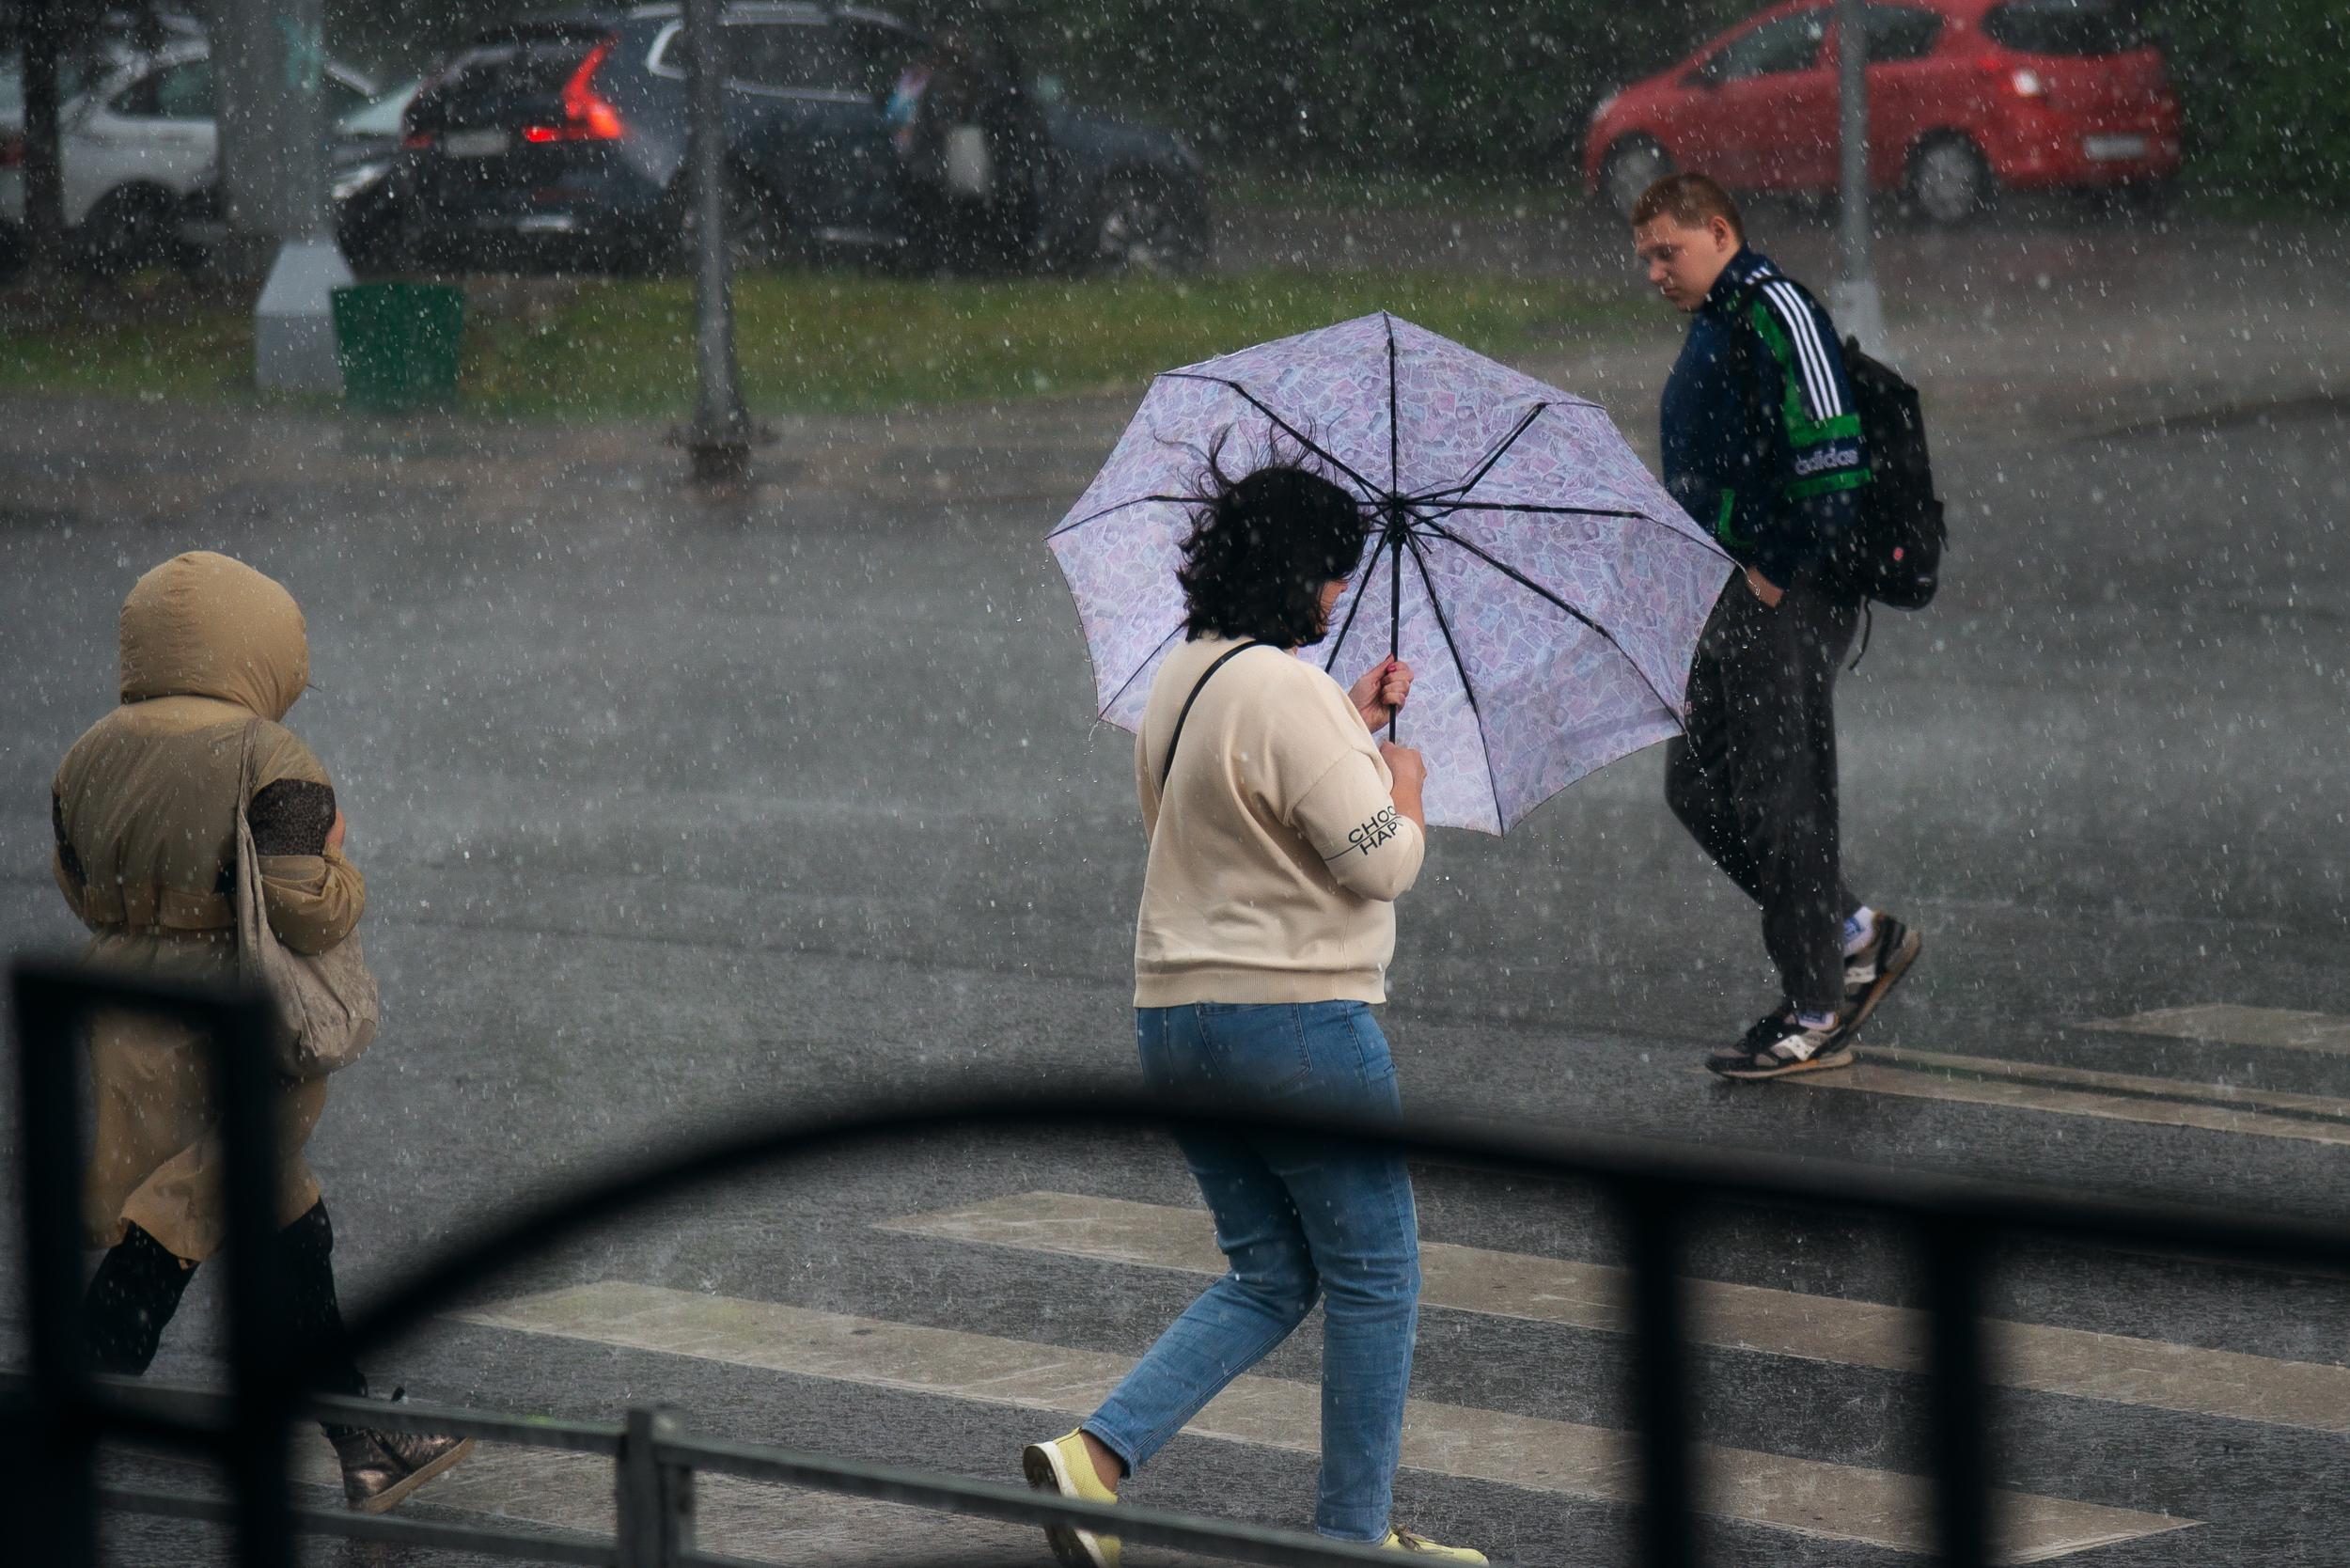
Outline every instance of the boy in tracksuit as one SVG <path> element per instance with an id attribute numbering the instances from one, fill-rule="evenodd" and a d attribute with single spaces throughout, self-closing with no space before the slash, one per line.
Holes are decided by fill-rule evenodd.
<path id="1" fill-rule="evenodd" d="M 1859 417 L 1833 321 L 1806 290 L 1745 244 L 1742 220 L 1728 195 L 1704 175 L 1676 174 L 1650 188 L 1631 212 L 1637 251 L 1659 292 L 1691 318 L 1687 338 L 1662 397 L 1662 455 L 1667 487 L 1744 569 L 1719 600 L 1699 644 L 1689 679 L 1685 733 L 1668 747 L 1668 804 L 1718 867 L 1762 907 L 1764 944 L 1780 976 L 1781 1002 L 1708 1063 L 1726 1077 L 1762 1078 L 1850 1064 L 1853 1037 L 1920 950 L 1917 933 L 1858 901 L 1841 879 L 1832 687 L 1858 622 L 1862 602 L 1839 571 L 1859 493 L 1872 477 Z"/>

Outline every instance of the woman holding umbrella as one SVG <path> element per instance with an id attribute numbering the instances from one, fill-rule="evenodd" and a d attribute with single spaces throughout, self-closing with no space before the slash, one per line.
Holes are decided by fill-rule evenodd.
<path id="1" fill-rule="evenodd" d="M 1395 1070 L 1371 1007 L 1381 1002 L 1395 939 L 1394 901 L 1412 886 L 1425 854 L 1419 753 L 1372 737 L 1404 702 L 1414 676 L 1399 659 L 1381 660 L 1349 693 L 1316 665 L 1289 655 L 1326 636 L 1333 609 L 1362 562 L 1371 525 L 1346 490 L 1297 462 L 1275 462 L 1232 479 L 1213 455 L 1177 572 L 1187 607 L 1185 639 L 1159 666 L 1138 732 L 1136 771 L 1149 848 L 1136 943 L 1137 1045 L 1148 1082 L 1173 1091 L 1380 1117 L 1401 1112 Z M 1230 1270 L 1185 1310 L 1093 1415 L 1068 1435 L 1026 1448 L 1023 1466 L 1031 1486 L 1093 1501 L 1114 1501 L 1120 1481 L 1148 1460 L 1224 1387 L 1290 1336 L 1320 1297 L 1326 1303 L 1323 1448 L 1315 1530 L 1332 1538 L 1471 1563 L 1485 1558 L 1396 1529 L 1388 1517 L 1421 1284 L 1413 1190 L 1401 1154 L 1311 1139 L 1183 1137 L 1183 1152 L 1211 1210 Z M 1116 1568 L 1116 1539 L 1058 1526 L 1047 1532 L 1068 1568 Z"/>

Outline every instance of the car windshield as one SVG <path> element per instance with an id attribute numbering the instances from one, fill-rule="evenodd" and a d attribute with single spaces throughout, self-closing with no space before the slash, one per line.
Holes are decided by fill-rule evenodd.
<path id="1" fill-rule="evenodd" d="M 343 116 L 337 123 L 339 131 L 345 134 L 391 136 L 400 134 L 402 113 L 420 86 L 419 81 L 412 80 L 380 95 Z"/>
<path id="2" fill-rule="evenodd" d="M 2013 0 L 1988 12 L 1983 23 L 1984 33 L 1996 43 L 2017 52 L 2047 55 L 2088 56 L 2120 54 L 2144 47 L 2148 40 L 2142 28 L 2115 7 L 2100 0 Z"/>

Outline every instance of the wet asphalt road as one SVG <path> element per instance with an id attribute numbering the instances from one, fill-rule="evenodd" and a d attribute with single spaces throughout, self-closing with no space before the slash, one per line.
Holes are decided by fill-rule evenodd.
<path id="1" fill-rule="evenodd" d="M 339 1083 L 315 1143 L 352 1301 L 517 1200 L 699 1127 L 960 1081 L 1132 1083 L 1126 937 L 1140 868 L 1125 735 L 1087 725 L 1089 677 L 1065 593 L 1039 541 L 1124 416 L 1113 403 L 786 425 L 770 482 L 719 501 L 684 496 L 648 432 L 352 430 L 294 415 L 253 423 L 59 402 L 11 408 L 0 541 L 0 659 L 12 673 L 0 745 L 0 946 L 55 949 L 71 939 L 46 880 L 43 790 L 56 756 L 110 698 L 113 609 L 135 572 L 178 547 L 227 548 L 291 584 L 308 610 L 320 690 L 292 717 L 337 775 L 370 888 L 368 941 L 391 1010 L 377 1051 Z M 1950 586 L 1924 616 L 1880 615 L 1868 660 L 1841 689 L 1846 839 L 1856 886 L 1925 932 L 1926 956 L 1869 1043 L 2175 1083 L 2185 1104 L 2220 1086 L 2350 1101 L 2342 1054 L 2084 1029 L 2088 1021 L 2213 1002 L 2349 1016 L 2341 759 L 2350 578 L 2342 296 L 2313 243 L 2204 231 L 2095 266 L 2096 237 L 2010 235 L 1900 303 L 1955 512 Z M 1710 1083 L 1695 1062 L 1770 1000 L 1753 919 L 1663 811 L 1654 752 L 1581 783 L 1504 842 L 1443 834 L 1405 912 L 1388 1028 L 1413 1108 L 2350 1220 L 2339 1142 L 1926 1096 Z M 943 1137 L 716 1190 L 525 1260 L 472 1300 L 613 1279 L 1131 1356 L 1197 1288 L 1180 1274 L 878 1232 L 878 1221 L 1034 1190 L 1190 1204 L 1171 1150 L 1093 1133 L 1010 1144 Z M 605 1418 L 630 1400 L 668 1399 L 710 1431 L 1009 1479 L 1019 1442 L 1067 1424 L 988 1403 L 445 1323 L 372 1359 L 415 1396 Z M 2020 1391 L 1999 1397 L 2001 1485 L 2203 1523 L 2087 1552 L 2099 1568 L 2339 1561 L 2340 1433 Z M 1995 1316 L 2289 1361 L 2339 1363 L 2350 1318 L 2341 1278 L 2016 1241 L 1985 1286 Z M 1697 1353 L 1704 1436 L 1744 1450 L 1914 1473 L 1922 1463 L 1922 1383 L 1904 1372 L 1720 1347 Z M 1424 1313 L 1414 1395 L 1476 1410 L 1624 1427 L 1624 1343 L 1616 1334 L 1434 1308 Z M 1691 1274 L 1857 1303 L 1918 1300 L 1912 1255 L 1880 1227 L 1725 1200 L 1692 1237 Z M 1618 1505 L 1407 1469 L 1398 1515 L 1527 1562 L 1620 1562 L 1629 1514 Z M 1617 1231 L 1590 1194 L 1433 1168 L 1420 1176 L 1427 1239 L 1563 1259 L 1620 1259 Z M 1307 1516 L 1314 1467 L 1304 1454 L 1182 1437 L 1134 1496 L 1275 1524 Z M 1535 368 L 1604 399 L 1644 444 L 1668 325 L 1637 341 L 1560 342 Z M 1904 1553 L 1733 1521 L 1708 1525 L 1713 1560 L 1889 1566 Z M 211 1376 L 215 1302 L 200 1282 L 157 1371 Z M 201 1561 L 217 1549 L 198 1531 L 128 1526 L 120 1561 Z M 1313 1325 L 1261 1371 L 1311 1379 Z"/>

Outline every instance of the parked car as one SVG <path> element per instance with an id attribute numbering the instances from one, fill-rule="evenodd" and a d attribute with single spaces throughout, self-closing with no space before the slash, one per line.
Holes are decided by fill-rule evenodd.
<path id="1" fill-rule="evenodd" d="M 382 200 L 383 186 L 401 149 L 401 116 L 421 84 L 412 79 L 345 114 L 336 125 L 328 151 L 327 184 L 338 241 L 347 257 L 358 265 L 377 260 L 397 216 Z M 218 246 L 227 236 L 226 207 L 215 161 L 179 205 L 178 231 L 183 249 L 198 255 Z"/>
<path id="2" fill-rule="evenodd" d="M 1903 0 L 1868 6 L 1871 188 L 1902 193 L 1932 221 L 1959 223 L 1985 209 L 2002 190 L 2066 188 L 2145 191 L 2164 187 L 2180 168 L 2180 111 L 2161 53 L 2123 7 L 2101 0 Z M 1677 167 L 1700 168 L 1734 189 L 1825 193 L 1838 185 L 1841 38 L 1833 0 L 1787 0 L 1717 37 L 1674 68 L 1626 87 L 1594 110 L 1585 142 L 1585 188 L 1622 212 L 1648 183 Z"/>
<path id="3" fill-rule="evenodd" d="M 212 176 L 219 138 L 214 115 L 215 81 L 210 47 L 201 36 L 177 30 L 152 51 L 117 45 L 105 52 L 62 113 L 61 155 L 66 220 L 82 260 L 100 271 L 125 271 L 177 256 L 183 205 Z M 375 94 L 366 76 L 332 61 L 324 69 L 324 95 L 330 122 L 365 105 Z M 20 143 L 18 167 L 0 179 L 0 217 L 21 224 L 24 211 Z"/>
<path id="4" fill-rule="evenodd" d="M 408 245 L 424 259 L 490 264 L 542 259 L 567 264 L 630 265 L 676 258 L 688 231 L 686 43 L 678 7 L 654 5 L 612 20 L 533 22 L 485 35 L 430 79 L 406 115 L 406 150 L 384 190 L 404 210 Z M 911 65 L 930 58 L 934 40 L 883 10 L 795 4 L 738 4 L 724 10 L 728 227 L 747 252 L 922 253 L 940 217 L 894 142 L 888 103 Z M 995 86 L 1017 102 L 1032 147 L 1019 165 L 1019 259 L 1035 264 L 1185 268 L 1204 256 L 1208 246 L 1206 183 L 1198 159 L 1178 136 L 1084 115 L 1056 102 L 1051 86 L 1024 76 Z"/>

